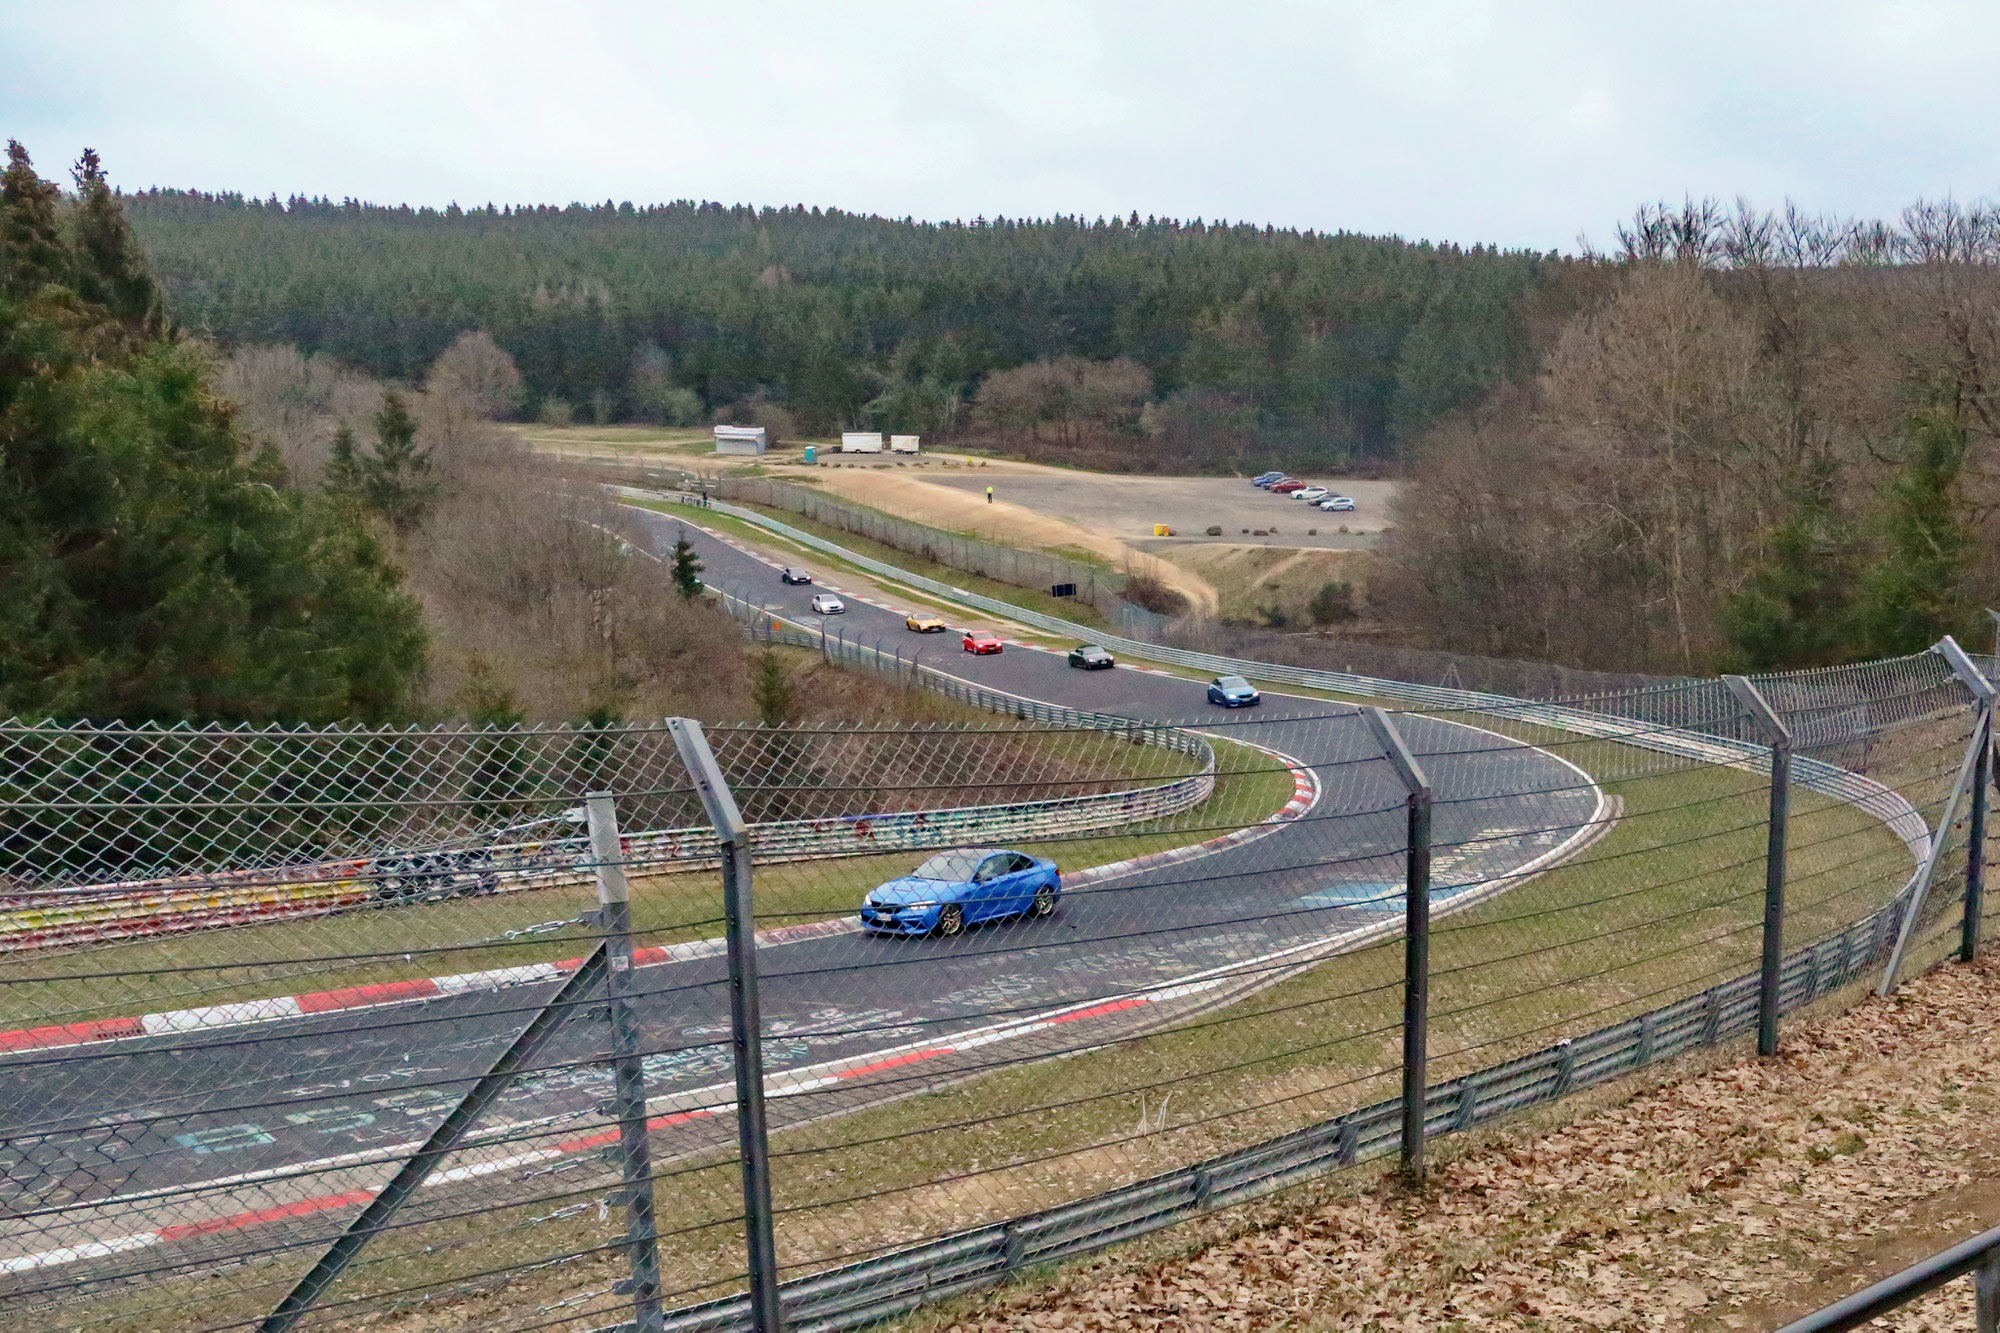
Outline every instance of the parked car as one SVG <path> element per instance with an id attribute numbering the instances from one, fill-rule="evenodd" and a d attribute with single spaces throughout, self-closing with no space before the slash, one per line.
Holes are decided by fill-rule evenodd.
<path id="1" fill-rule="evenodd" d="M 935 615 L 912 613 L 906 616 L 905 626 L 910 632 L 925 633 L 939 633 L 946 632 L 948 628 L 944 620 Z"/>
<path id="2" fill-rule="evenodd" d="M 1253 486 L 1264 486 L 1276 481 L 1284 479 L 1286 475 L 1283 471 L 1270 471 L 1261 474 L 1251 480 Z"/>
<path id="3" fill-rule="evenodd" d="M 965 652 L 977 655 L 998 654 L 1002 651 L 1002 643 L 997 635 L 988 631 L 974 630 L 965 632 L 962 641 L 962 647 Z"/>
<path id="4" fill-rule="evenodd" d="M 823 615 L 842 614 L 846 609 L 840 598 L 829 593 L 820 593 L 813 596 L 810 603 L 811 609 L 816 613 Z"/>
<path id="5" fill-rule="evenodd" d="M 1352 512 L 1356 508 L 1353 498 L 1342 495 L 1329 495 L 1318 502 L 1318 506 L 1322 511 L 1331 512 Z"/>
<path id="6" fill-rule="evenodd" d="M 1108 669 L 1115 666 L 1115 660 L 1112 654 L 1098 645 L 1087 644 L 1071 649 L 1066 657 L 1069 667 L 1089 670 Z"/>
<path id="7" fill-rule="evenodd" d="M 1061 896 L 1060 870 L 1053 861 L 1006 849 L 959 849 L 934 854 L 908 875 L 882 884 L 866 896 L 859 915 L 864 930 L 883 934 L 956 936 L 969 924 L 1010 916 L 1047 917 L 1054 912 Z"/>
<path id="8" fill-rule="evenodd" d="M 1268 480 L 1261 480 L 1255 484 L 1267 489 L 1279 483 L 1289 479 L 1287 475 L 1281 472 L 1271 476 Z"/>
<path id="9" fill-rule="evenodd" d="M 1294 499 L 1312 503 L 1316 503 L 1331 494 L 1326 488 L 1318 486 L 1309 486 L 1292 493 Z"/>
<path id="10" fill-rule="evenodd" d="M 1231 708 L 1260 705 L 1261 697 L 1259 691 L 1241 676 L 1227 675 L 1215 678 L 1206 689 L 1209 703 Z"/>
<path id="11" fill-rule="evenodd" d="M 790 585 L 809 585 L 813 583 L 813 578 L 809 571 L 795 567 L 787 567 L 781 570 L 781 581 Z"/>
<path id="12" fill-rule="evenodd" d="M 1268 488 L 1273 494 L 1288 494 L 1305 488 L 1309 483 L 1294 479 L 1287 479 L 1271 484 Z"/>

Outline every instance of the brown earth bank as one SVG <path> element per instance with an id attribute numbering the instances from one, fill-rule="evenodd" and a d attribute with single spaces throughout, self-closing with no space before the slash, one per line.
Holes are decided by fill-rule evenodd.
<path id="1" fill-rule="evenodd" d="M 2000 1027 L 2000 965 L 1985 959 L 1917 977 L 1888 1002 L 1869 998 L 1844 1014 L 1789 1024 L 1776 1059 L 1741 1058 L 1590 1110 L 1551 1131 L 1533 1121 L 1456 1150 L 1445 1140 L 1427 1188 L 1412 1192 L 1388 1174 L 1288 1194 L 1210 1221 L 1206 1237 L 1157 1238 L 1125 1252 L 903 1321 L 902 1329 L 1722 1330 L 1775 1328 L 2000 1220 Z M 1878 1326 L 1909 1330 L 1971 1327 L 1971 1284 L 1959 1280 Z"/>

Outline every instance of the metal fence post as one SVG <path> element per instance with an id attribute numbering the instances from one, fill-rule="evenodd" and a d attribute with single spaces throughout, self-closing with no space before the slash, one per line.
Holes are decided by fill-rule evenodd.
<path id="1" fill-rule="evenodd" d="M 767 1122 L 765 1109 L 755 932 L 751 898 L 751 868 L 747 828 L 698 721 L 672 717 L 667 724 L 721 847 L 726 938 L 739 1141 L 752 1324 L 757 1333 L 782 1333 L 774 1234 Z"/>
<path id="2" fill-rule="evenodd" d="M 611 1031 L 614 1112 L 618 1121 L 630 1250 L 631 1288 L 637 1333 L 660 1333 L 662 1323 L 655 1206 L 647 1120 L 648 1110 L 637 1018 L 630 1000 L 632 950 L 629 888 L 612 793 L 600 791 L 586 794 L 586 812 L 599 900 L 598 923 L 607 947 L 606 993 Z"/>
<path id="3" fill-rule="evenodd" d="M 1406 792 L 1407 829 L 1405 886 L 1406 900 L 1401 1166 L 1411 1182 L 1422 1182 L 1426 1111 L 1428 963 L 1432 793 L 1429 780 L 1389 716 L 1379 708 L 1365 707 L 1361 711 Z"/>
<path id="4" fill-rule="evenodd" d="M 1972 961 L 1979 952 L 1985 871 L 1985 849 L 1989 786 L 1993 778 L 1992 758 L 1995 688 L 1950 636 L 1939 643 L 1938 650 L 1975 699 L 1974 751 L 1967 836 L 1967 863 L 1965 877 L 1965 897 L 1960 956 L 1963 961 Z"/>
<path id="5" fill-rule="evenodd" d="M 1942 855 L 1946 835 L 1984 749 L 1990 748 L 1990 742 L 1976 718 L 1968 748 L 1943 807 L 1927 853 L 1908 889 L 1909 899 L 1890 958 L 1877 989 L 1878 996 L 1888 996 L 1897 985 L 1901 964 Z M 1935 648 L 1973 695 L 1976 705 L 1990 713 L 1994 690 L 1951 636 L 1946 636 Z"/>
<path id="6" fill-rule="evenodd" d="M 1784 904 L 1789 803 L 1789 783 L 1792 734 L 1754 685 L 1743 675 L 1725 675 L 1722 681 L 1763 731 L 1770 750 L 1769 775 L 1770 795 L 1767 831 L 1766 884 L 1759 994 L 1758 1049 L 1760 1056 L 1773 1056 L 1777 1052 L 1783 946 Z"/>
<path id="7" fill-rule="evenodd" d="M 1972 1273 L 1975 1289 L 1975 1333 L 2000 1333 L 2000 1252 L 1988 1256 Z"/>

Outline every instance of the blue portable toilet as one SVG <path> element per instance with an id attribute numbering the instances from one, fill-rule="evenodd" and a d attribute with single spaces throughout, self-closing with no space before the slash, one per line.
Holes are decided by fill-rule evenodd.
<path id="1" fill-rule="evenodd" d="M 816 463 L 816 446 L 809 445 L 805 447 L 804 456 L 804 462 L 809 465 Z"/>

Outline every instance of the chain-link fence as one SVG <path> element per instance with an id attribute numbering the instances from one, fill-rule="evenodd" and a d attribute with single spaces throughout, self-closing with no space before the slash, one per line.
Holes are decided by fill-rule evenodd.
<path id="1" fill-rule="evenodd" d="M 1393 715 L 1300 696 L 1197 719 L 1095 715 L 967 684 L 894 651 L 808 632 L 726 595 L 757 631 L 1004 715 L 989 726 L 242 730 L 9 724 L 0 730 L 0 1164 L 0 1306 L 11 1325 L 54 1328 L 706 1328 L 847 1327 L 1333 1169 L 1396 1153 L 1420 1170 L 1423 1142 L 1762 1025 L 1976 945 L 1991 742 L 1987 686 L 1954 645 L 1902 660 L 1744 681 L 1691 681 L 1551 705 L 1436 690 Z"/>

